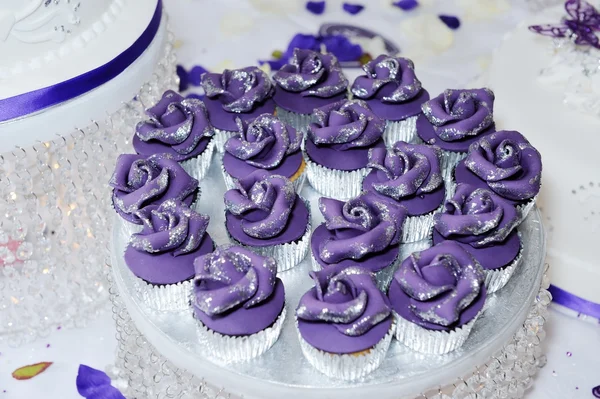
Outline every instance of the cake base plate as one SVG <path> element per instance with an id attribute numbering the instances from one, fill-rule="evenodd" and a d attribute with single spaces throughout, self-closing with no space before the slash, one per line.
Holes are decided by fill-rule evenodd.
<path id="1" fill-rule="evenodd" d="M 313 398 L 342 399 L 372 395 L 382 399 L 414 398 L 432 389 L 440 390 L 444 387 L 456 386 L 457 381 L 481 374 L 480 366 L 488 367 L 490 361 L 502 363 L 495 355 L 501 356 L 507 345 L 512 348 L 513 364 L 522 356 L 517 365 L 524 379 L 529 378 L 543 362 L 539 344 L 545 320 L 543 313 L 551 298 L 544 286 L 540 292 L 545 269 L 544 265 L 545 237 L 537 207 L 519 228 L 524 239 L 525 247 L 522 264 L 505 287 L 490 298 L 484 314 L 479 319 L 465 344 L 454 352 L 441 356 L 429 356 L 417 353 L 394 341 L 384 362 L 380 368 L 362 380 L 354 382 L 339 381 L 324 376 L 311 366 L 302 354 L 292 316 L 300 296 L 313 285 L 309 276 L 310 260 L 308 256 L 298 267 L 279 275 L 285 285 L 288 316 L 279 340 L 267 353 L 248 362 L 227 364 L 207 357 L 198 341 L 192 311 L 169 313 L 154 311 L 145 304 L 135 288 L 135 278 L 122 260 L 128 237 L 118 228 L 114 228 L 112 248 L 113 280 L 119 296 L 141 338 L 179 370 L 184 370 L 218 387 L 225 387 L 230 394 L 248 399 L 286 398 L 290 399 Z M 202 201 L 201 212 L 211 215 L 209 232 L 218 245 L 228 242 L 223 222 L 223 206 L 221 201 Z M 202 183 L 203 196 L 220 197 L 225 189 L 216 163 Z M 318 194 L 310 187 L 305 187 L 301 193 L 310 202 L 313 209 L 317 209 Z M 414 251 L 429 246 L 427 242 L 401 245 L 404 258 Z M 319 212 L 312 212 L 313 226 L 317 226 L 323 221 Z M 520 384 L 513 382 L 513 388 Z"/>

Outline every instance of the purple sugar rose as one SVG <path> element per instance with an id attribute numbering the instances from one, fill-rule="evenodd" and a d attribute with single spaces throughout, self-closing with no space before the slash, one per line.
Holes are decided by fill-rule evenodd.
<path id="1" fill-rule="evenodd" d="M 241 225 L 243 232 L 252 238 L 272 238 L 281 233 L 286 228 L 293 207 L 298 197 L 295 191 L 293 183 L 286 177 L 278 175 L 270 175 L 267 171 L 258 170 L 238 181 L 238 187 L 226 192 L 224 197 L 226 211 L 242 218 Z"/>
<path id="2" fill-rule="evenodd" d="M 315 283 L 315 287 L 309 291 L 301 298 L 296 314 L 298 319 L 317 323 L 332 323 L 338 331 L 344 335 L 354 337 L 364 335 L 374 327 L 389 318 L 391 310 L 376 284 L 372 273 L 360 267 L 349 267 L 331 276 L 328 270 L 309 273 Z"/>
<path id="3" fill-rule="evenodd" d="M 457 241 L 478 248 L 486 247 L 504 242 L 512 231 L 517 227 L 521 220 L 518 210 L 511 204 L 488 189 L 476 188 L 467 184 L 459 184 L 453 197 L 446 202 L 444 211 L 434 215 L 435 228 L 444 238 Z"/>
<path id="4" fill-rule="evenodd" d="M 493 111 L 494 95 L 492 91 L 484 88 L 484 89 L 450 90 L 445 91 L 437 97 L 425 102 L 422 106 L 422 110 L 429 123 L 433 126 L 434 134 L 443 141 L 449 142 L 461 140 L 479 135 L 480 133 L 493 126 L 494 122 L 493 117 Z"/>
<path id="5" fill-rule="evenodd" d="M 402 262 L 394 277 L 401 289 L 409 298 L 409 309 L 417 318 L 425 322 L 446 327 L 457 325 L 463 311 L 476 303 L 481 294 L 485 295 L 485 275 L 481 266 L 471 255 L 455 242 L 445 241 L 421 252 L 414 253 Z"/>
<path id="6" fill-rule="evenodd" d="M 312 97 L 329 98 L 344 92 L 347 88 L 348 82 L 341 69 L 336 57 L 331 54 L 322 54 L 315 51 L 303 49 L 295 49 L 289 64 L 284 65 L 281 69 L 274 74 L 273 79 L 278 86 L 284 90 L 289 92 L 298 93 L 304 97 Z"/>
<path id="7" fill-rule="evenodd" d="M 381 139 L 385 126 L 385 122 L 374 114 L 363 100 L 343 100 L 322 107 L 314 110 L 312 116 L 313 120 L 309 127 L 308 136 L 315 145 L 320 146 L 331 146 L 338 150 L 342 151 L 358 147 L 366 147 L 376 142 Z"/>
<path id="8" fill-rule="evenodd" d="M 135 150 L 141 155 L 151 155 L 159 153 L 168 153 L 173 156 L 176 161 L 183 161 L 198 155 L 205 147 L 202 143 L 203 139 L 212 137 L 214 133 L 213 129 L 208 120 L 206 108 L 200 100 L 193 98 L 184 98 L 180 95 L 172 91 L 168 91 L 163 94 L 162 99 L 153 107 L 147 110 L 150 119 L 139 123 L 136 127 L 136 132 L 133 142 Z"/>
<path id="9" fill-rule="evenodd" d="M 352 86 L 351 90 L 355 97 L 362 99 L 369 99 L 376 97 L 381 101 L 385 103 L 401 103 L 409 100 L 417 96 L 422 89 L 421 83 L 417 78 L 414 69 L 414 65 L 412 61 L 408 59 L 399 57 L 393 57 L 386 55 L 379 55 L 378 57 L 370 61 L 362 67 L 366 74 L 356 78 Z"/>
<path id="10" fill-rule="evenodd" d="M 113 188 L 113 206 L 120 216 L 131 223 L 142 224 L 142 220 L 135 213 L 150 204 L 159 205 L 166 200 L 176 200 L 181 201 L 190 206 L 198 191 L 198 181 L 190 176 L 182 167 L 167 154 L 159 154 L 148 157 L 132 154 L 123 154 L 118 157 L 115 170 L 108 184 Z"/>
<path id="11" fill-rule="evenodd" d="M 194 262 L 196 276 L 194 280 L 193 297 L 193 304 L 204 313 L 209 316 L 220 316 L 239 308 L 250 309 L 263 303 L 273 296 L 277 280 L 277 266 L 275 260 L 270 257 L 264 257 L 242 247 L 228 244 L 219 247 L 213 252 L 197 258 Z"/>
<path id="12" fill-rule="evenodd" d="M 290 126 L 285 124 L 273 115 L 267 114 L 262 114 L 253 121 L 249 123 L 237 119 L 238 129 L 239 134 L 229 139 L 225 145 L 225 151 L 237 158 L 243 160 L 248 164 L 258 168 L 271 169 L 280 165 L 285 156 L 299 151 L 302 138 L 302 132 L 297 130 Z"/>
<path id="13" fill-rule="evenodd" d="M 399 200 L 405 197 L 430 193 L 438 189 L 443 183 L 440 168 L 440 149 L 434 146 L 409 144 L 404 142 L 396 142 L 391 149 L 381 148 L 373 148 L 369 150 L 369 167 L 377 170 L 377 177 L 368 188 L 384 196 Z"/>
<path id="14" fill-rule="evenodd" d="M 175 257 L 192 253 L 200 247 L 209 222 L 209 216 L 197 213 L 180 201 L 169 200 L 164 202 L 159 206 L 151 205 L 137 212 L 137 216 L 143 221 L 143 230 L 139 233 L 133 234 L 130 244 L 132 248 L 140 252 L 155 254 L 171 252 Z"/>
<path id="15" fill-rule="evenodd" d="M 235 113 L 246 113 L 251 111 L 257 107 L 257 106 L 273 96 L 274 92 L 274 88 L 268 75 L 258 67 L 247 67 L 242 69 L 230 70 L 225 69 L 222 73 L 203 73 L 201 80 L 201 84 L 207 97 L 211 99 L 218 100 L 225 111 Z"/>
<path id="16" fill-rule="evenodd" d="M 477 141 L 470 146 L 469 153 L 464 162 L 467 169 L 487 183 L 490 189 L 501 197 L 514 201 L 524 201 L 534 197 L 540 192 L 542 166 L 541 155 L 527 140 L 523 135 L 515 131 L 498 131 Z"/>
<path id="17" fill-rule="evenodd" d="M 406 217 L 406 211 L 403 207 L 385 200 L 381 200 L 372 194 L 365 193 L 346 202 L 324 197 L 319 198 L 319 208 L 325 219 L 325 227 L 335 235 L 318 244 L 318 256 L 325 262 L 329 264 L 338 263 L 346 259 L 358 260 L 370 254 L 381 252 L 399 243 L 402 236 L 402 226 Z"/>

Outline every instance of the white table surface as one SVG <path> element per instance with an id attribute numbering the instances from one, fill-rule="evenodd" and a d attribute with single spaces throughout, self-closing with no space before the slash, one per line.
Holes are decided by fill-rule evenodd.
<path id="1" fill-rule="evenodd" d="M 448 87 L 459 87 L 473 81 L 483 73 L 494 49 L 506 33 L 528 13 L 522 6 L 507 8 L 508 0 L 465 0 L 449 1 L 421 0 L 422 5 L 410 14 L 391 8 L 382 1 L 361 1 L 368 7 L 356 17 L 341 12 L 341 1 L 328 1 L 326 12 L 318 17 L 304 11 L 304 1 L 280 1 L 273 8 L 273 0 L 224 1 L 194 0 L 165 0 L 177 41 L 180 62 L 188 69 L 197 64 L 211 70 L 245 66 L 259 59 L 268 59 L 273 50 L 283 50 L 294 33 L 315 33 L 322 22 L 345 22 L 370 27 L 398 44 L 406 55 L 414 58 L 420 78 L 433 95 Z M 109 311 L 83 329 L 62 329 L 55 331 L 48 337 L 16 349 L 0 344 L 0 398 L 78 398 L 75 381 L 79 363 L 103 370 L 113 361 L 116 347 L 114 327 Z M 545 344 L 548 361 L 537 377 L 533 388 L 527 394 L 527 399 L 552 399 L 593 398 L 592 388 L 600 384 L 600 323 L 585 321 L 552 309 Z M 16 368 L 41 361 L 55 362 L 42 374 L 28 381 L 15 381 L 10 375 Z M 460 16 L 462 27 L 453 32 L 436 25 L 431 17 L 441 13 Z M 434 33 L 439 40 L 433 43 L 426 37 Z M 491 6 L 481 7 L 485 1 Z"/>

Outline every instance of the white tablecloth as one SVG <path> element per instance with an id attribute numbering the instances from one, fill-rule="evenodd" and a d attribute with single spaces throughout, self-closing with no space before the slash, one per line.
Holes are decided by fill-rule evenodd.
<path id="1" fill-rule="evenodd" d="M 421 0 L 421 6 L 409 13 L 389 6 L 390 1 L 362 1 L 367 7 L 359 14 L 353 17 L 341 10 L 341 1 L 328 0 L 325 12 L 318 17 L 304 10 L 304 1 L 235 0 L 165 0 L 171 19 L 171 28 L 175 33 L 181 63 L 187 69 L 200 65 L 210 70 L 246 66 L 260 59 L 269 59 L 273 50 L 285 50 L 290 39 L 296 33 L 315 33 L 323 22 L 350 23 L 368 28 L 395 42 L 405 55 L 414 58 L 418 74 L 425 87 L 434 95 L 446 88 L 463 86 L 477 79 L 484 71 L 494 49 L 503 37 L 527 12 L 523 6 L 511 7 L 507 0 L 467 0 L 449 1 Z M 16 349 L 0 345 L 0 398 L 78 398 L 75 381 L 79 363 L 103 369 L 113 361 L 115 350 L 114 328 L 111 316 L 109 312 L 83 329 L 54 331 L 49 337 Z M 551 399 L 592 398 L 591 388 L 600 384 L 600 325 L 552 310 L 547 329 L 546 347 L 548 362 L 536 379 L 534 388 L 528 392 L 527 399 Z M 53 365 L 41 375 L 26 381 L 16 381 L 11 376 L 12 371 L 22 365 L 52 360 Z M 437 23 L 437 14 L 457 15 L 463 24 L 454 32 Z M 352 79 L 356 70 L 349 74 Z"/>

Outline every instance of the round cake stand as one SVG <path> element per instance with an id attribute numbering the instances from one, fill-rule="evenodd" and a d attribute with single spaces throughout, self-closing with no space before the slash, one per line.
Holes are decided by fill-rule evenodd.
<path id="1" fill-rule="evenodd" d="M 411 351 L 397 342 L 393 342 L 387 357 L 381 367 L 362 381 L 344 382 L 327 378 L 312 368 L 301 354 L 292 317 L 287 318 L 280 340 L 265 355 L 246 363 L 222 364 L 206 357 L 195 335 L 195 326 L 191 311 L 164 313 L 154 311 L 145 305 L 136 289 L 135 278 L 123 262 L 122 256 L 126 243 L 123 232 L 117 227 L 113 230 L 111 292 L 118 334 L 119 350 L 116 367 L 109 371 L 129 397 L 184 398 L 218 398 L 275 399 L 324 398 L 331 399 L 371 396 L 382 399 L 415 398 L 520 398 L 532 383 L 532 376 L 546 363 L 540 344 L 545 335 L 543 329 L 551 296 L 547 291 L 548 283 L 544 264 L 545 238 L 538 209 L 534 209 L 519 229 L 525 242 L 523 262 L 507 285 L 488 301 L 485 312 L 477 322 L 468 340 L 459 350 L 443 356 L 426 356 Z M 299 298 L 312 284 L 307 275 L 310 266 L 308 257 L 300 266 L 280 275 L 286 286 L 288 314 L 292 315 Z M 210 233 L 219 245 L 227 240 L 222 227 L 223 212 L 206 201 L 207 209 L 200 209 L 211 215 Z M 218 174 L 219 168 L 214 166 L 202 185 L 204 195 L 221 193 L 222 180 Z M 306 186 L 302 193 L 312 204 L 319 196 Z M 405 257 L 416 248 L 407 246 L 402 249 Z M 312 214 L 314 228 L 320 216 Z"/>

